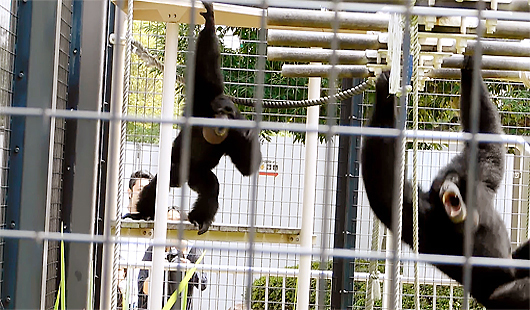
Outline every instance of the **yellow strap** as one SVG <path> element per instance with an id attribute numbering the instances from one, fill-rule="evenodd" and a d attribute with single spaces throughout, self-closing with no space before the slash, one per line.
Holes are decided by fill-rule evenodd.
<path id="1" fill-rule="evenodd" d="M 197 267 L 194 267 L 189 270 L 186 273 L 184 277 L 180 283 L 178 288 L 171 296 L 168 301 L 162 309 L 163 310 L 169 310 L 175 303 L 177 299 L 177 294 L 181 293 L 186 287 L 187 289 L 187 285 L 193 275 L 197 269 Z M 206 252 L 205 250 L 195 263 L 195 265 L 199 264 L 202 260 Z"/>

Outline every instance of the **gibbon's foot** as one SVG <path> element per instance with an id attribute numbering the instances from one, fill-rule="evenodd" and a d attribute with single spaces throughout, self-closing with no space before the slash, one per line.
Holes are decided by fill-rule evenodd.
<path id="1" fill-rule="evenodd" d="M 212 221 L 202 219 L 202 216 L 198 215 L 198 213 L 196 210 L 192 210 L 188 215 L 188 218 L 189 222 L 193 224 L 199 228 L 198 235 L 201 235 L 208 231 Z"/>

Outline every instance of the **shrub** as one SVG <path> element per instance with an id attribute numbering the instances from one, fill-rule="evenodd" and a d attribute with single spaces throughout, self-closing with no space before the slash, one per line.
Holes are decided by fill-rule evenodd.
<path id="1" fill-rule="evenodd" d="M 258 310 L 265 309 L 266 291 L 267 295 L 268 309 L 273 310 L 281 310 L 283 305 L 282 298 L 282 292 L 284 285 L 284 277 L 278 276 L 268 276 L 268 286 L 267 283 L 267 276 L 263 276 L 253 281 L 251 297 L 251 303 L 252 309 Z M 294 310 L 296 306 L 297 277 L 285 277 L 285 309 L 290 310 Z M 315 305 L 317 296 L 317 280 L 312 277 L 310 285 L 310 309 L 315 309 Z M 331 280 L 325 280 L 326 284 L 325 295 L 325 304 L 329 309 L 330 303 Z M 312 270 L 319 270 L 319 262 L 312 262 Z M 328 262 L 327 270 L 331 270 L 332 263 Z M 298 266 L 288 267 L 295 269 L 299 267 Z"/>

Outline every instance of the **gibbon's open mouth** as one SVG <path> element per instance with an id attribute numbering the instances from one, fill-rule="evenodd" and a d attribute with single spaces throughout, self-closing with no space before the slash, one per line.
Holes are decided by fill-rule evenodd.
<path id="1" fill-rule="evenodd" d="M 467 215 L 466 207 L 460 195 L 460 192 L 458 188 L 455 184 L 451 182 L 446 182 L 442 187 L 442 194 L 441 200 L 447 214 L 453 223 L 460 223 L 464 221 Z"/>
<path id="2" fill-rule="evenodd" d="M 442 201 L 444 205 L 449 216 L 452 217 L 456 216 L 461 210 L 460 200 L 457 194 L 453 192 L 446 191 L 442 197 Z"/>

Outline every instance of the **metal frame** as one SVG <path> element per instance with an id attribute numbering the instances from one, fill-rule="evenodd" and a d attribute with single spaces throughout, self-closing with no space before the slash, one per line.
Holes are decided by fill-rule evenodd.
<path id="1" fill-rule="evenodd" d="M 47 181 L 49 136 L 50 132 L 48 116 L 29 121 L 23 117 L 12 118 L 13 134 L 11 144 L 12 153 L 10 164 L 11 169 L 9 178 L 10 190 L 8 194 L 8 205 L 7 216 L 12 229 L 30 229 L 40 231 L 45 231 L 46 187 Z M 29 1 L 20 3 L 19 12 L 17 55 L 15 62 L 15 83 L 14 106 L 40 108 L 51 108 L 51 103 L 55 94 L 53 90 L 55 64 L 54 57 L 54 45 L 48 42 L 55 42 L 55 32 L 57 3 L 48 1 Z M 43 248 L 40 242 L 17 240 L 7 240 L 6 245 L 6 262 L 5 269 L 8 273 L 4 282 L 4 302 L 9 298 L 8 308 L 39 308 L 41 304 L 41 283 Z"/>

